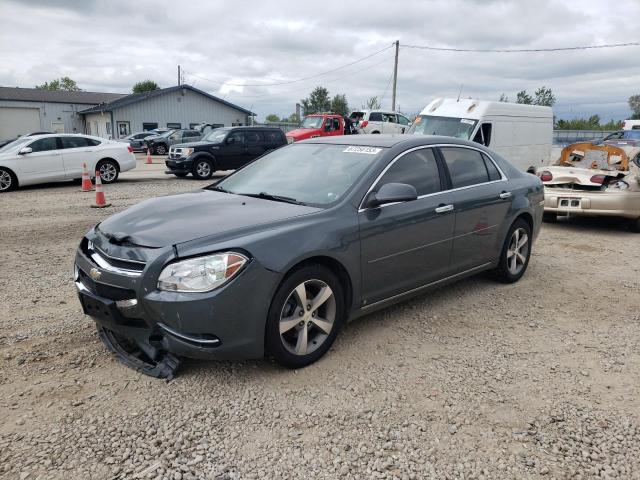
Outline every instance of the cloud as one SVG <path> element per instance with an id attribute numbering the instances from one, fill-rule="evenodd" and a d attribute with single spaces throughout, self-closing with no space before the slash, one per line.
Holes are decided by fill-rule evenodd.
<path id="1" fill-rule="evenodd" d="M 152 0 L 84 0 L 5 0 L 0 7 L 5 22 L 0 33 L 0 85 L 29 87 L 68 74 L 85 90 L 128 92 L 135 82 L 149 78 L 166 87 L 177 83 L 177 64 L 181 64 L 187 82 L 259 113 L 260 118 L 271 112 L 286 116 L 295 110 L 295 104 L 319 84 L 327 87 L 332 94 L 345 93 L 352 108 L 358 108 L 371 96 L 384 96 L 383 104 L 389 108 L 391 95 L 389 81 L 393 66 L 392 49 L 352 66 L 310 80 L 280 86 L 252 87 L 245 85 L 283 82 L 311 76 L 357 60 L 400 39 L 401 45 L 426 45 L 468 48 L 532 48 L 640 41 L 633 18 L 640 18 L 640 3 L 634 0 L 617 0 L 615 9 L 601 1 L 566 2 L 558 0 L 406 0 L 399 6 L 384 0 L 362 2 L 324 1 L 322 9 L 307 2 L 267 2 L 249 0 L 239 3 L 201 1 L 164 5 Z M 640 92 L 640 65 L 636 60 L 640 47 L 617 49 L 528 54 L 466 53 L 438 52 L 401 48 L 399 61 L 398 102 L 404 113 L 416 113 L 434 97 L 455 96 L 463 84 L 463 95 L 496 100 L 503 91 L 513 99 L 517 91 L 545 86 L 552 88 L 558 100 L 556 115 L 564 117 L 596 113 L 605 119 L 628 117 L 627 97 Z"/>

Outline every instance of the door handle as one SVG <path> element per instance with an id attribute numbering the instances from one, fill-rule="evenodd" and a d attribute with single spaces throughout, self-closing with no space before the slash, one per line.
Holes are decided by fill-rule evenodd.
<path id="1" fill-rule="evenodd" d="M 511 197 L 512 195 L 512 193 L 510 192 L 503 192 L 498 196 L 502 199 L 506 199 Z"/>
<path id="2" fill-rule="evenodd" d="M 438 213 L 445 213 L 453 210 L 454 209 L 454 205 L 450 204 L 448 205 L 441 205 L 435 208 L 435 212 Z"/>

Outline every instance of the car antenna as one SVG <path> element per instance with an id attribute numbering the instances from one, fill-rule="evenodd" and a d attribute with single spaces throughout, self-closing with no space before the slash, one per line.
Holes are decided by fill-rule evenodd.
<path id="1" fill-rule="evenodd" d="M 458 97 L 457 100 L 458 103 L 460 99 L 460 98 L 463 88 L 463 86 L 465 85 L 461 84 Z"/>

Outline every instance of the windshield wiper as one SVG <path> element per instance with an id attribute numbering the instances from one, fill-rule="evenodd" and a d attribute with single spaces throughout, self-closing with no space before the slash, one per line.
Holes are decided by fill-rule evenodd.
<path id="1" fill-rule="evenodd" d="M 247 197 L 259 198 L 286 203 L 289 203 L 299 205 L 305 205 L 304 203 L 299 201 L 294 198 L 285 196 L 274 195 L 264 192 L 258 193 L 239 193 L 236 195 L 249 196 Z"/>
<path id="2" fill-rule="evenodd" d="M 214 185 L 212 186 L 205 187 L 206 189 L 220 192 L 227 193 L 233 193 L 229 191 L 220 186 L 216 186 Z"/>

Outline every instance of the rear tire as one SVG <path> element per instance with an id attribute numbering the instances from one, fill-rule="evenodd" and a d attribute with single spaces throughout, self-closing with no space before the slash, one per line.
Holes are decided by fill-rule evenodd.
<path id="1" fill-rule="evenodd" d="M 9 170 L 4 168 L 0 168 L 0 192 L 5 192 L 13 190 L 17 188 L 18 184 L 17 178 L 13 172 Z"/>
<path id="2" fill-rule="evenodd" d="M 119 174 L 119 167 L 117 163 L 113 160 L 108 159 L 104 159 L 99 161 L 96 166 L 96 171 L 100 171 L 100 176 L 102 184 L 108 184 L 113 183 L 118 180 Z"/>
<path id="3" fill-rule="evenodd" d="M 288 275 L 278 289 L 272 301 L 268 315 L 265 334 L 265 343 L 266 351 L 273 356 L 277 363 L 288 368 L 302 368 L 316 361 L 330 349 L 345 319 L 345 303 L 343 290 L 337 276 L 329 269 L 323 265 L 313 264 L 301 268 Z"/>
<path id="4" fill-rule="evenodd" d="M 213 163 L 210 160 L 203 158 L 199 159 L 195 159 L 192 169 L 193 176 L 197 179 L 202 180 L 206 180 L 210 179 L 214 171 Z"/>
<path id="5" fill-rule="evenodd" d="M 636 233 L 640 233 L 640 218 L 633 220 L 631 220 L 629 224 L 629 228 L 632 232 Z"/>
<path id="6" fill-rule="evenodd" d="M 380 134 L 380 132 L 378 131 L 372 131 L 371 134 Z"/>
<path id="7" fill-rule="evenodd" d="M 499 281 L 505 283 L 513 283 L 519 280 L 525 273 L 529 262 L 531 251 L 532 233 L 530 225 L 520 217 L 511 226 L 506 236 L 501 253 L 499 263 L 497 267 L 494 271 L 495 278 Z"/>

